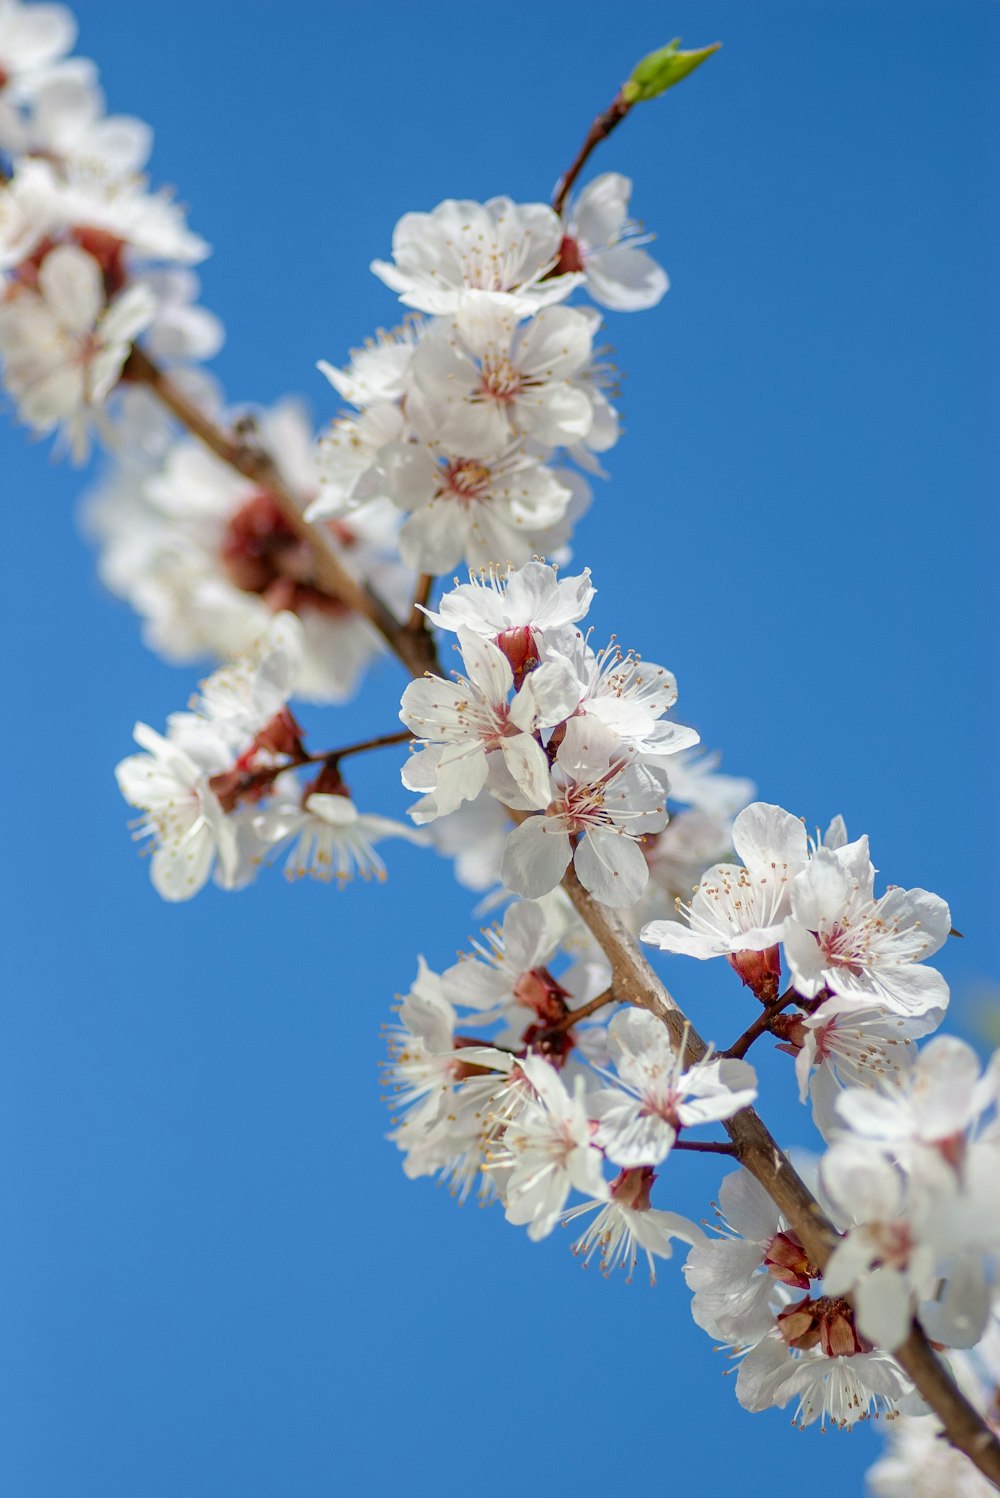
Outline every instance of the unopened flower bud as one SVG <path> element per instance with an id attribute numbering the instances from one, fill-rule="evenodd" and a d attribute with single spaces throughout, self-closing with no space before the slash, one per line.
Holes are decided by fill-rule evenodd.
<path id="1" fill-rule="evenodd" d="M 654 98 L 681 81 L 698 67 L 713 53 L 719 49 L 721 42 L 701 49 L 685 51 L 680 50 L 680 38 L 674 38 L 670 43 L 646 56 L 635 66 L 629 79 L 621 88 L 621 96 L 628 105 Z"/>
<path id="2" fill-rule="evenodd" d="M 765 1004 L 771 1004 L 778 997 L 781 971 L 779 946 L 775 945 L 761 951 L 745 950 L 728 955 L 728 961 L 745 985 L 750 987 L 758 999 Z"/>
<path id="3" fill-rule="evenodd" d="M 528 626 L 509 628 L 497 636 L 496 644 L 506 657 L 512 669 L 515 689 L 519 689 L 528 673 L 534 670 L 540 663 L 537 646 L 532 629 Z"/>
<path id="4" fill-rule="evenodd" d="M 784 1283 L 803 1289 L 808 1289 L 812 1279 L 818 1277 L 819 1271 L 811 1262 L 796 1235 L 786 1231 L 775 1235 L 765 1249 L 764 1264 L 773 1277 Z"/>

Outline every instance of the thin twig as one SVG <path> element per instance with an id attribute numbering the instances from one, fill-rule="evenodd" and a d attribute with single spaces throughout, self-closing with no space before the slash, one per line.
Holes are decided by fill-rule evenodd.
<path id="1" fill-rule="evenodd" d="M 674 1141 L 671 1150 L 708 1153 L 736 1156 L 737 1151 L 732 1143 L 721 1141 L 688 1141 L 679 1139 Z"/>
<path id="2" fill-rule="evenodd" d="M 615 1001 L 612 989 L 608 988 L 590 1001 L 571 1011 L 554 1025 L 546 1027 L 550 1030 L 560 1032 L 573 1028 L 580 1020 L 588 1017 L 603 1007 Z"/>
<path id="3" fill-rule="evenodd" d="M 562 214 L 568 195 L 593 151 L 622 121 L 632 106 L 619 92 L 612 104 L 594 120 L 572 164 L 560 179 L 552 199 L 552 207 L 557 214 Z"/>
<path id="4" fill-rule="evenodd" d="M 771 1021 L 796 1000 L 797 996 L 793 988 L 789 988 L 771 1004 L 766 1006 L 758 1017 L 738 1038 L 730 1047 L 721 1053 L 724 1057 L 737 1059 L 743 1057 L 755 1041 L 770 1028 Z"/>
<path id="5" fill-rule="evenodd" d="M 421 605 L 426 606 L 429 601 L 434 579 L 433 574 L 421 573 L 418 577 L 408 620 L 407 627 L 411 632 L 426 632 L 429 622 L 422 610 Z"/>
<path id="6" fill-rule="evenodd" d="M 338 761 L 346 757 L 378 748 L 401 744 L 411 740 L 415 737 L 409 729 L 370 738 L 337 750 L 329 751 L 321 757 L 327 762 Z"/>

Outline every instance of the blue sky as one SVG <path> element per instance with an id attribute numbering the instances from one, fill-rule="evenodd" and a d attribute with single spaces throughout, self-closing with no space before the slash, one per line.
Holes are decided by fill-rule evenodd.
<path id="1" fill-rule="evenodd" d="M 943 955 L 954 993 L 952 1027 L 980 1038 L 997 945 L 996 323 L 997 11 L 986 3 L 720 3 L 475 7 L 444 0 L 423 6 L 83 0 L 80 51 L 98 60 L 113 110 L 140 113 L 156 127 L 155 180 L 174 183 L 215 253 L 202 270 L 206 298 L 230 333 L 215 368 L 234 401 L 303 393 L 321 422 L 335 412 L 315 359 L 337 361 L 398 309 L 366 264 L 387 251 L 395 218 L 448 196 L 542 198 L 639 55 L 673 36 L 725 46 L 684 88 L 636 112 L 596 161 L 630 175 L 673 289 L 651 314 L 609 317 L 627 428 L 575 545 L 599 587 L 594 623 L 678 674 L 681 717 L 772 799 L 822 826 L 839 810 L 855 835 L 867 830 L 883 880 L 940 891 L 965 937 Z M 504 1221 L 402 1177 L 377 1092 L 380 1027 L 423 954 L 444 967 L 475 928 L 471 899 L 430 856 L 400 845 L 385 888 L 287 888 L 276 874 L 248 892 L 167 908 L 152 893 L 111 774 L 138 716 L 156 724 L 187 700 L 195 675 L 152 660 L 127 609 L 103 596 L 73 514 L 87 481 L 7 424 L 0 429 L 9 725 L 6 994 L 0 1020 L 0 1475 L 17 1498 L 271 1497 L 401 1489 L 411 1494 L 599 1493 L 632 1487 L 769 1494 L 806 1481 L 813 1497 L 859 1491 L 875 1440 L 789 1432 L 787 1414 L 743 1415 L 708 1339 L 692 1325 L 677 1265 L 665 1265 L 655 1292 L 581 1273 L 560 1235 L 537 1247 Z M 662 971 L 704 1032 L 723 1044 L 746 1023 L 736 979 L 665 957 Z M 312 718 L 318 743 L 391 729 L 403 677 L 386 662 L 348 711 Z M 810 1142 L 787 1067 L 763 1053 L 764 1114 L 782 1141 Z M 669 1205 L 705 1217 L 719 1172 L 692 1157 L 677 1163 Z M 390 758 L 358 768 L 357 790 L 389 815 L 407 804 Z"/>

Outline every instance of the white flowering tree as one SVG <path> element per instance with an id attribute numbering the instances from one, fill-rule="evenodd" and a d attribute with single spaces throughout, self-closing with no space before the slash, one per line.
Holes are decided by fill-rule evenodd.
<path id="1" fill-rule="evenodd" d="M 448 859 L 493 916 L 468 954 L 440 973 L 400 952 L 401 975 L 418 970 L 390 1028 L 385 1077 L 404 1171 L 493 1203 L 534 1241 L 572 1223 L 574 1251 L 609 1274 L 684 1256 L 671 1293 L 689 1296 L 694 1321 L 736 1358 L 735 1396 L 747 1411 L 790 1406 L 799 1424 L 848 1427 L 878 1412 L 893 1414 L 888 1452 L 871 1474 L 876 1493 L 983 1494 L 999 1486 L 1000 1055 L 984 1065 L 966 1043 L 938 1032 L 948 1009 L 949 987 L 934 962 L 955 932 L 944 898 L 879 880 L 867 839 L 838 817 L 823 831 L 724 774 L 674 712 L 678 688 L 671 670 L 592 632 L 586 621 L 599 577 L 569 547 L 619 433 L 613 374 L 596 344 L 606 317 L 657 305 L 669 284 L 632 217 L 629 177 L 591 169 L 593 154 L 632 112 L 679 83 L 713 53 L 670 44 L 642 60 L 593 124 L 549 203 L 451 200 L 400 217 L 388 256 L 370 267 L 400 304 L 399 325 L 345 356 L 323 349 L 330 411 L 317 437 L 292 401 L 264 411 L 233 410 L 202 366 L 222 339 L 191 270 L 208 252 L 173 199 L 144 177 L 151 140 L 143 121 L 106 114 L 93 65 L 73 56 L 74 19 L 62 6 L 0 0 L 0 351 L 4 385 L 23 423 L 78 461 L 96 440 L 108 450 L 106 476 L 90 507 L 106 584 L 137 611 L 149 645 L 172 661 L 219 660 L 188 706 L 155 727 L 140 722 L 116 773 L 163 900 L 189 901 L 210 881 L 231 892 L 284 871 L 333 883 L 383 876 L 396 838 Z M 768 1131 L 750 1053 L 765 1036 L 778 1041 L 823 1153 L 799 1170 Z M 309 705 L 346 702 L 376 657 L 389 653 L 410 677 L 366 738 L 317 748 Z M 743 997 L 740 1034 L 688 1013 L 650 963 L 657 951 L 713 963 Z M 686 1150 L 724 1157 L 715 1228 L 671 1210 L 671 1157 Z M 396 754 L 411 802 L 405 823 L 353 798 L 352 761 L 374 750 Z"/>

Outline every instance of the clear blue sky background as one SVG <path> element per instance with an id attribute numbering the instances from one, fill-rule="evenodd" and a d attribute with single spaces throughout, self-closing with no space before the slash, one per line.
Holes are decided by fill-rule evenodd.
<path id="1" fill-rule="evenodd" d="M 393 298 L 367 271 L 400 214 L 452 196 L 542 198 L 635 59 L 673 34 L 726 47 L 689 84 L 630 119 L 596 164 L 628 172 L 674 286 L 655 313 L 607 319 L 623 370 L 626 433 L 577 542 L 600 587 L 596 624 L 677 671 L 682 711 L 736 771 L 814 824 L 842 810 L 853 833 L 868 830 L 883 878 L 944 893 L 966 938 L 945 953 L 957 1029 L 978 1033 L 984 980 L 1000 971 L 996 934 L 997 748 L 996 500 L 997 8 L 985 3 L 764 3 L 421 5 L 81 0 L 81 51 L 99 60 L 112 108 L 143 114 L 156 128 L 155 178 L 175 183 L 216 253 L 204 268 L 205 299 L 230 329 L 217 369 L 234 400 L 305 393 L 320 419 L 334 414 L 329 389 L 313 369 L 397 317 Z M 312 1498 L 344 1492 L 455 1495 L 696 1491 L 703 1494 L 859 1493 L 873 1438 L 794 1434 L 785 1414 L 743 1415 L 709 1341 L 692 1324 L 677 1265 L 665 1266 L 656 1291 L 581 1274 L 561 1234 L 537 1247 L 501 1219 L 402 1176 L 378 1096 L 379 1027 L 423 952 L 441 967 L 468 938 L 472 901 L 429 854 L 397 849 L 387 888 L 287 888 L 276 874 L 248 892 L 171 908 L 157 901 L 129 839 L 112 772 L 138 716 L 156 724 L 187 699 L 194 676 L 150 659 L 128 610 L 103 596 L 73 518 L 82 478 L 9 427 L 0 431 L 7 716 L 6 996 L 0 1009 L 0 1488 L 12 1498 Z M 725 1044 L 747 1018 L 735 979 L 673 958 L 663 969 L 706 1033 Z M 350 712 L 315 723 L 319 743 L 392 728 L 402 676 L 386 663 Z M 762 1057 L 769 1121 L 787 1142 L 810 1139 L 786 1067 Z M 669 1204 L 702 1217 L 719 1173 L 688 1158 L 671 1166 Z M 391 763 L 359 768 L 358 787 L 388 813 L 406 805 Z"/>

